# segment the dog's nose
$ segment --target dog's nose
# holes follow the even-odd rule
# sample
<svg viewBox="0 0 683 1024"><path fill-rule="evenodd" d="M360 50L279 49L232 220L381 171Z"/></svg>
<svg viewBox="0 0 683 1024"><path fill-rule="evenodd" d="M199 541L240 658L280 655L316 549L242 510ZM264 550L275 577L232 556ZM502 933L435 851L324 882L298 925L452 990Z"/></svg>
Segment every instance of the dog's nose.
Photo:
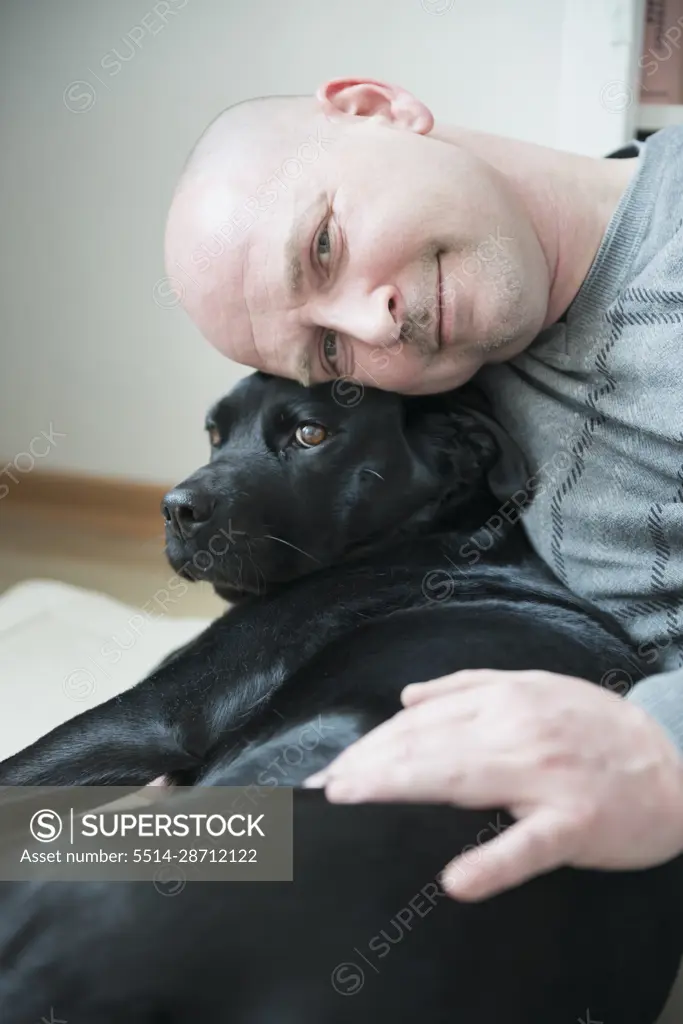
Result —
<svg viewBox="0 0 683 1024"><path fill-rule="evenodd" d="M188 488L180 487L174 489L167 493L162 502L161 510L167 526L178 539L187 540L195 534L199 528L209 520L215 507L215 500L205 492Z"/></svg>

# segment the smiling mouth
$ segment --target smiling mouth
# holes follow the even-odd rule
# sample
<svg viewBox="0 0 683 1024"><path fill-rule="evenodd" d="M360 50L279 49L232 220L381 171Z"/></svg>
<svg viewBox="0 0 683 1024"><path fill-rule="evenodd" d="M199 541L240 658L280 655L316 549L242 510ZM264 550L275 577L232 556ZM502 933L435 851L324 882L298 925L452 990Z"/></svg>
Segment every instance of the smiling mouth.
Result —
<svg viewBox="0 0 683 1024"><path fill-rule="evenodd" d="M440 256L437 256L437 284L436 307L436 336L435 338L437 351L441 348L444 339L442 334L443 322L442 295L442 272Z"/></svg>

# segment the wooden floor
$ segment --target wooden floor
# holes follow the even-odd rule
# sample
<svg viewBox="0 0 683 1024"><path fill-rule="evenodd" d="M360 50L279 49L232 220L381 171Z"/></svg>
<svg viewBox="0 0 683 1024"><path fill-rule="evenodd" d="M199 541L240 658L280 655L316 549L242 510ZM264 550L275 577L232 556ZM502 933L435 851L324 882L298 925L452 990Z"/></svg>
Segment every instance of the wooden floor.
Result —
<svg viewBox="0 0 683 1024"><path fill-rule="evenodd" d="M159 515L159 533L144 537L129 535L115 522L90 514L74 515L69 509L38 507L0 500L0 594L16 583L30 579L57 580L106 594L136 607L141 607L171 580L174 575L163 554L163 523ZM193 584L184 595L166 606L169 615L184 617L214 617L226 607L207 584Z"/></svg>

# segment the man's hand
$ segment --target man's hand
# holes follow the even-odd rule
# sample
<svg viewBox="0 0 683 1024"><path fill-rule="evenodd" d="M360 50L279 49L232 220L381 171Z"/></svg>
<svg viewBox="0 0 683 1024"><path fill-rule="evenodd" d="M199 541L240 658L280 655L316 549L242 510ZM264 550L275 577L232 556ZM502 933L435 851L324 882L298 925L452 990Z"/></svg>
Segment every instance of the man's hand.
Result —
<svg viewBox="0 0 683 1024"><path fill-rule="evenodd" d="M660 864L683 852L683 759L661 727L638 707L582 680L539 671L515 672L479 670L463 671L433 682L411 685L402 694L404 709L342 753L326 770L308 780L306 785L324 786L330 802L398 801L446 803L475 808L507 808L517 823L480 848L480 857L458 857L447 866L441 882L454 898L476 901L561 865L607 869L636 869Z"/></svg>

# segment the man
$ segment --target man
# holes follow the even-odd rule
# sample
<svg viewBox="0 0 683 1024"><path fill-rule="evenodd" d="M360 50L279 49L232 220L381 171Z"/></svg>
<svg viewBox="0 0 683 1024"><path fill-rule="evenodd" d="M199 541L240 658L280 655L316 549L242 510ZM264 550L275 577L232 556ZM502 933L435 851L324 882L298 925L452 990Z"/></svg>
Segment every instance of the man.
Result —
<svg viewBox="0 0 683 1024"><path fill-rule="evenodd" d="M620 619L653 673L644 682L606 679L607 689L545 673L466 672L406 689L403 711L347 751L310 785L322 785L335 801L422 800L481 807L507 805L518 824L444 871L444 886L457 899L479 899L561 864L619 869L653 865L683 851L683 405L679 399L683 360L683 128L659 133L632 159L598 160L436 124L429 110L405 90L373 80L330 81L313 97L281 97L252 101L229 109L210 125L191 155L173 200L166 237L167 268L189 314L211 343L237 362L307 382L349 377L366 384L410 393L453 389L478 372L498 419L527 460L522 476L510 453L496 482L507 519L525 496L534 498L523 519L531 542L557 576L572 589Z"/></svg>

